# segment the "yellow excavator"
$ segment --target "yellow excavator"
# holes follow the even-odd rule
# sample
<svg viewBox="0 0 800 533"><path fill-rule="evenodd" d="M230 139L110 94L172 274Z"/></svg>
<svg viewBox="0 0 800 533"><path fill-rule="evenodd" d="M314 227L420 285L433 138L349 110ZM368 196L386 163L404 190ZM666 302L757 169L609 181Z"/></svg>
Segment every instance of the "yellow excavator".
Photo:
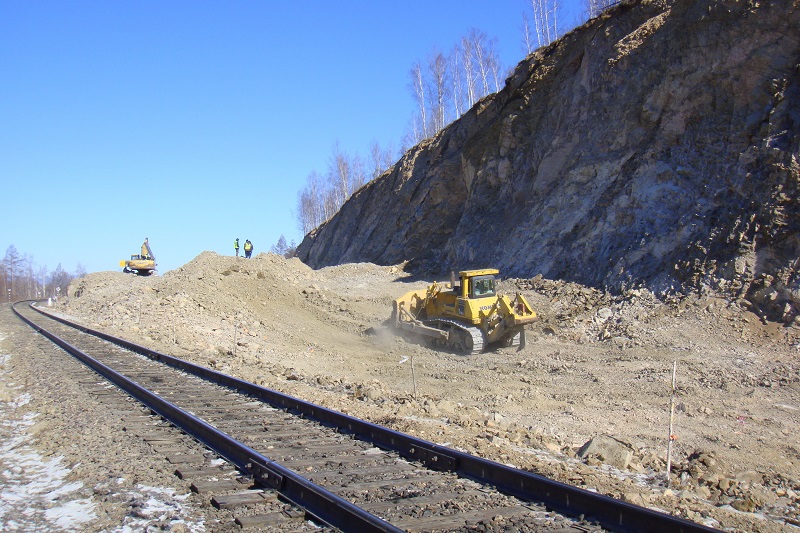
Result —
<svg viewBox="0 0 800 533"><path fill-rule="evenodd" d="M458 281L452 273L450 283L442 284L435 282L426 289L411 291L393 302L391 324L397 329L414 333L430 338L433 344L467 355L480 353L491 345L507 346L518 346L524 343L525 325L535 321L537 316L523 296L517 292L513 299L496 292L496 277L500 271L496 269L461 270Z"/></svg>
<svg viewBox="0 0 800 533"><path fill-rule="evenodd" d="M156 265L155 258L150 247L147 237L141 247L141 253L138 255L131 255L130 260L121 260L120 265L125 273L133 273L144 276L150 275L154 273L156 269Z"/></svg>

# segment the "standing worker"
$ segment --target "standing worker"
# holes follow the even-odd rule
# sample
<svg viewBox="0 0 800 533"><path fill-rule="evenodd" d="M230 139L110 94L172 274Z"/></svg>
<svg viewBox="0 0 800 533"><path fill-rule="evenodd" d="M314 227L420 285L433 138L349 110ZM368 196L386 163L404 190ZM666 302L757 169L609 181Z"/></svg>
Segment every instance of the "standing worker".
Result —
<svg viewBox="0 0 800 533"><path fill-rule="evenodd" d="M240 249L239 242L239 238L236 238L234 242L234 246L236 258L237 257L239 256L239 247Z"/></svg>
<svg viewBox="0 0 800 533"><path fill-rule="evenodd" d="M245 257L247 258L251 258L253 247L252 243L248 240L246 240L244 246Z"/></svg>

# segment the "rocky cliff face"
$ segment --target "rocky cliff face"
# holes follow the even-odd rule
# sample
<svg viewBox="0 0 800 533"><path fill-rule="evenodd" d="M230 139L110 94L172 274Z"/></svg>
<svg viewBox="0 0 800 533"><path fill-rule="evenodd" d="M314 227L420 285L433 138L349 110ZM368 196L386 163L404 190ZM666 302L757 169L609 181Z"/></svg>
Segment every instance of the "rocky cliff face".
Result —
<svg viewBox="0 0 800 533"><path fill-rule="evenodd" d="M598 287L646 286L658 292L709 288L749 300L771 317L791 321L800 309L800 10L800 0L777 2L692 0L626 2L520 62L503 90L486 98L436 136L409 150L395 167L357 192L332 219L305 238L298 250L301 259L315 268L345 262L408 263L413 272L434 274L471 267L498 266L506 276L559 278Z"/></svg>

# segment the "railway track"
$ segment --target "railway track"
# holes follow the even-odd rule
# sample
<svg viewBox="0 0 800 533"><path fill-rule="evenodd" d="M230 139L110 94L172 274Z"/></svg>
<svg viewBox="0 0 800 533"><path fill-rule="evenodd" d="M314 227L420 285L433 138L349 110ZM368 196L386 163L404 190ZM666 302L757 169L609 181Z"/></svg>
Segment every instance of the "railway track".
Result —
<svg viewBox="0 0 800 533"><path fill-rule="evenodd" d="M224 461L209 460L208 454L188 454L172 457L178 477L193 479L193 490L208 494L214 507L229 510L239 526L270 529L290 518L300 522L293 526L299 531L307 519L319 526L351 531L662 531L691 532L716 531L699 524L617 500L438 445L261 387L50 315L24 301L14 305L14 312L35 329L144 405L197 440Z"/></svg>

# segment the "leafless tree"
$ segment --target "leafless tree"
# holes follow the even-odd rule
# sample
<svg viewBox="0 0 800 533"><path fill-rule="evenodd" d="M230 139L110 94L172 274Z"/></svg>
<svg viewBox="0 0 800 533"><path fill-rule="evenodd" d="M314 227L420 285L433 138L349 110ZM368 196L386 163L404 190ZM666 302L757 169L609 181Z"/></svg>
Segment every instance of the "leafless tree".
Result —
<svg viewBox="0 0 800 533"><path fill-rule="evenodd" d="M295 213L296 220L298 227L304 235L313 229L311 226L311 211L307 190L306 188L302 188L298 191L297 198L297 207Z"/></svg>
<svg viewBox="0 0 800 533"><path fill-rule="evenodd" d="M46 266L42 266L37 269L35 277L37 281L41 288L41 297L47 297L48 295L47 287L48 271ZM82 277L86 275L86 269L79 264L76 270L77 277Z"/></svg>
<svg viewBox="0 0 800 533"><path fill-rule="evenodd" d="M409 126L406 134L403 140L403 150L406 150L412 146L417 144L426 138L423 128L421 118L419 113L414 113L409 121Z"/></svg>
<svg viewBox="0 0 800 533"><path fill-rule="evenodd" d="M288 259L296 256L296 251L297 245L293 240L291 244L287 244L285 237L281 234L276 244L271 247L270 252L274 254L280 255Z"/></svg>
<svg viewBox="0 0 800 533"><path fill-rule="evenodd" d="M404 140L404 146L413 145L435 134L451 121L458 118L479 99L492 92L500 89L502 69L496 49L496 39L490 39L483 31L473 28L453 47L449 57L435 49L429 56L427 69L423 70L419 62L415 63L410 71L411 81L410 85L418 110L411 118L409 131Z"/></svg>
<svg viewBox="0 0 800 533"><path fill-rule="evenodd" d="M478 97L478 99L490 93L489 80L490 76L491 48L492 45L487 38L485 33L473 28L469 30L467 37L472 44L471 49L474 59L474 63L478 73L482 91Z"/></svg>
<svg viewBox="0 0 800 533"><path fill-rule="evenodd" d="M449 84L448 62L443 53L435 50L431 55L429 59L428 66L430 78L430 89L428 93L431 99L430 105L433 130L429 133L434 133L443 129L447 122L447 105L448 99L447 95Z"/></svg>
<svg viewBox="0 0 800 533"><path fill-rule="evenodd" d="M530 54L536 49L533 42L532 29L529 20L527 12L523 12L523 44L523 50L527 56Z"/></svg>
<svg viewBox="0 0 800 533"><path fill-rule="evenodd" d="M477 100L476 89L476 78L475 55L473 50L474 44L466 35L461 40L461 45L457 49L461 57L461 64L463 68L463 80L465 85L467 108L471 108Z"/></svg>
<svg viewBox="0 0 800 533"><path fill-rule="evenodd" d="M7 292L6 296L12 301L18 297L18 293L17 286L23 259L13 244L7 248L3 262L7 278L6 284Z"/></svg>
<svg viewBox="0 0 800 533"><path fill-rule="evenodd" d="M559 37L559 22L561 5L559 0L531 0L531 5L533 12L533 25L536 36L537 48L548 45Z"/></svg>
<svg viewBox="0 0 800 533"><path fill-rule="evenodd" d="M350 191L347 198L348 198L362 187L368 181L367 174L364 162L360 155L356 154L350 159Z"/></svg>
<svg viewBox="0 0 800 533"><path fill-rule="evenodd" d="M335 194L336 209L342 205L353 191L351 180L351 168L349 159L346 154L341 148L338 139L334 144L329 162L328 175L328 180Z"/></svg>
<svg viewBox="0 0 800 533"><path fill-rule="evenodd" d="M0 262L0 298L5 301L14 301L47 297L56 295L55 288L60 287L61 295L66 295L69 283L76 277L64 271L59 264L55 272L48 274L47 268L43 266L37 266L32 256L20 253L12 244L7 250L5 255ZM86 273L85 268L78 264L78 272Z"/></svg>
<svg viewBox="0 0 800 533"><path fill-rule="evenodd" d="M23 289L26 295L26 298L36 298L41 296L40 287L34 271L35 266L32 258L25 256L25 261L23 267L24 285Z"/></svg>
<svg viewBox="0 0 800 533"><path fill-rule="evenodd" d="M69 284L74 277L64 270L59 262L56 268L49 277L49 285L55 290L57 295L66 296L68 290Z"/></svg>
<svg viewBox="0 0 800 533"><path fill-rule="evenodd" d="M287 244L286 240L283 234L281 234L276 244L271 247L270 252L274 254L280 255L288 259L296 255L296 245L293 240L291 244Z"/></svg>
<svg viewBox="0 0 800 533"><path fill-rule="evenodd" d="M463 55L461 52L460 45L457 44L454 48L449 57L451 90L451 100L453 108L454 117L457 118L461 116L466 109L465 98L465 72L462 67L463 63Z"/></svg>
<svg viewBox="0 0 800 533"><path fill-rule="evenodd" d="M338 210L343 205L339 203L339 197L335 190L331 187L327 187L323 190L324 194L322 201L322 209L323 215L320 224L330 219Z"/></svg>
<svg viewBox="0 0 800 533"><path fill-rule="evenodd" d="M374 140L371 147L370 162L372 167L368 169L364 159L359 155L349 156L336 141L332 149L327 172L324 178L316 171L312 171L307 177L305 186L298 192L296 219L299 227L305 235L331 218L356 191L391 165L391 150L382 150Z"/></svg>
<svg viewBox="0 0 800 533"><path fill-rule="evenodd" d="M587 17L589 19L597 17L599 15L606 9L615 3L613 0L584 0L584 5Z"/></svg>
<svg viewBox="0 0 800 533"><path fill-rule="evenodd" d="M271 253L279 255L283 255L287 247L286 239L283 234L281 234L276 244L271 247L270 250Z"/></svg>
<svg viewBox="0 0 800 533"><path fill-rule="evenodd" d="M370 157L369 161L371 169L370 170L370 180L374 179L381 175L386 170L391 167L394 161L391 146L385 149L382 149L376 140L373 140L370 146Z"/></svg>
<svg viewBox="0 0 800 533"><path fill-rule="evenodd" d="M306 186L300 191L298 201L298 218L299 226L305 235L327 220L326 211L326 198L328 194L326 190L321 177L316 171L312 171L307 177Z"/></svg>
<svg viewBox="0 0 800 533"><path fill-rule="evenodd" d="M427 107L426 86L422 66L418 60L412 67L410 73L410 81L412 89L417 105L417 109L421 123L421 129L423 133L423 137L427 135L428 127L427 115L426 111Z"/></svg>
<svg viewBox="0 0 800 533"><path fill-rule="evenodd" d="M501 86L501 73L500 75L501 65L494 43L493 41L488 57L488 67L494 86L494 92L500 91Z"/></svg>

